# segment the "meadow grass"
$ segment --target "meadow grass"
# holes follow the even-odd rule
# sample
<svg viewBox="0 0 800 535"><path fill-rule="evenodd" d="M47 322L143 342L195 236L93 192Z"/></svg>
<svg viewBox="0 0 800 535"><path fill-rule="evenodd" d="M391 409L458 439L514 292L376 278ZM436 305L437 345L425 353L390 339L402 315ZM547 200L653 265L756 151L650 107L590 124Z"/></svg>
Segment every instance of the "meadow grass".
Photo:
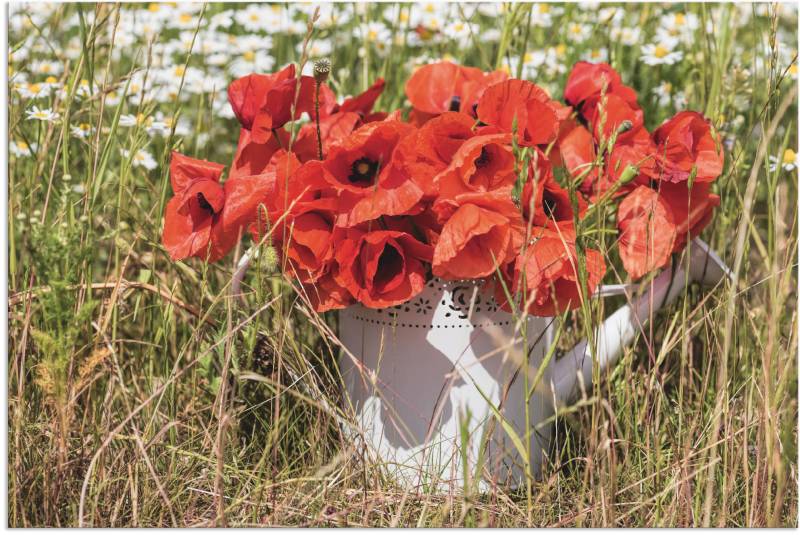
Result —
<svg viewBox="0 0 800 535"><path fill-rule="evenodd" d="M337 422L343 418L336 346L320 322L335 328L335 313L319 318L303 306L292 286L262 257L246 275L244 303L230 297L230 280L244 244L220 263L171 262L160 243L163 208L171 193L168 180L169 151L175 147L191 156L229 163L239 131L233 119L219 112L225 86L198 90L190 69L219 72L202 52L177 48L160 60L152 43L192 37L216 14L243 6L211 4L192 10L186 28L174 28L166 17L153 41L135 34L133 44L119 45L133 30L123 12L147 6L67 4L38 10L22 5L9 39L9 141L13 144L9 166L8 525L21 526L797 526L797 170L783 165L787 149L797 149L797 10L788 5L619 5L626 27L642 29L637 42L651 42L669 14L690 14L699 24L675 65L646 65L639 47L611 37L613 23L599 19L600 6L559 5L552 26L531 23L546 11L536 3L500 9L494 19L453 4L448 22L471 19L477 32L463 41L375 42L355 29L381 19L393 35L408 31L409 19L393 6L357 7L348 23L315 29L311 39L333 43L333 86L339 94L355 94L381 75L388 83L377 107L391 110L404 104L403 83L415 58L449 58L486 69L503 67L543 85L559 97L571 63L599 49L637 91L651 129L675 112L677 91L687 108L703 111L721 132L726 150L725 172L714 186L723 201L703 237L734 271L734 278L708 290L694 286L662 312L610 370L575 405L558 412L555 451L542 479L519 491L428 493L404 490L375 459L344 437ZM559 346L565 350L622 297L569 316ZM271 33L275 66L301 60L297 45L304 38L288 25ZM17 88L45 79L41 60L59 63L58 86L43 100ZM147 98L147 74L180 66L164 100ZM545 50L555 58L531 75L525 53ZM26 118L33 104L60 113L54 122ZM589 25L589 35L577 45L566 33L572 21ZM146 117L170 116L160 135L152 135ZM627 282L618 262L610 266L605 283ZM662 103L656 90L664 81L672 84L672 98ZM603 241L604 253L615 260L615 235ZM90 133L80 138L72 128L81 125ZM247 34L236 22L227 33ZM126 126L126 116L146 118ZM180 119L188 120L189 129L181 134ZM491 40L481 32L500 32Z"/></svg>

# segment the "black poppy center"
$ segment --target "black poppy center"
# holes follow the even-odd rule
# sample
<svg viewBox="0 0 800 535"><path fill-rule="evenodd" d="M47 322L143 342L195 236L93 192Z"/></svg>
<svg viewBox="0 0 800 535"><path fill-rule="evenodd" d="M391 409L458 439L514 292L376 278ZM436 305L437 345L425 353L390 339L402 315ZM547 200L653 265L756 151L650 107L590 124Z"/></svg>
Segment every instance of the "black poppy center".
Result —
<svg viewBox="0 0 800 535"><path fill-rule="evenodd" d="M201 208L209 213L209 215L214 215L214 210L212 206L206 199L202 192L198 192L196 196L198 204Z"/></svg>
<svg viewBox="0 0 800 535"><path fill-rule="evenodd" d="M449 106L449 111L451 111L456 112L460 110L461 103L461 99L460 96L456 95L451 98L451 100Z"/></svg>
<svg viewBox="0 0 800 535"><path fill-rule="evenodd" d="M361 187L373 186L378 169L378 163L366 157L356 160L351 167L351 174L347 177L351 184Z"/></svg>
<svg viewBox="0 0 800 535"><path fill-rule="evenodd" d="M480 154L476 160L475 159L475 164L477 168L482 168L489 164L490 158L489 152L487 151L486 147L482 147Z"/></svg>
<svg viewBox="0 0 800 535"><path fill-rule="evenodd" d="M543 208L545 213L548 217L555 218L557 208L558 208L557 200L553 197L546 191L544 191L542 200Z"/></svg>
<svg viewBox="0 0 800 535"><path fill-rule="evenodd" d="M398 273L402 271L403 267L403 257L394 246L387 244L382 252L378 262L377 270L375 274L374 283L377 287L382 289L396 277Z"/></svg>

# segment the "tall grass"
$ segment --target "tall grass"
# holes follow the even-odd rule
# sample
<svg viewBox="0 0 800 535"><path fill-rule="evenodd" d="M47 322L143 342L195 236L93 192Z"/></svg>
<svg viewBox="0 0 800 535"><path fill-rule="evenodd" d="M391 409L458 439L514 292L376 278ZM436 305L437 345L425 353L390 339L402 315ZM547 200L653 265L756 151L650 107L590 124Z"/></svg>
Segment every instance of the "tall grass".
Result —
<svg viewBox="0 0 800 535"><path fill-rule="evenodd" d="M335 315L319 317L309 311L277 270L260 260L247 276L244 303L229 297L230 280L241 250L210 267L195 261L172 263L160 244L161 218L168 195L168 156L171 148L224 163L230 161L238 131L232 120L215 117L211 93L157 105L142 98L118 106L109 104L110 93L127 94L135 71L148 73L153 60L145 45L112 60L122 7L118 4L57 4L43 24L27 27L50 45L30 53L36 58L55 58L68 37L59 24L78 12L80 54L64 63L62 95L51 96L50 105L61 112L60 124L25 120L30 102L13 94L9 104L9 138L37 146L33 157L13 157L9 165L8 523L12 526L606 526L797 526L797 171L771 170L769 158L797 145L797 81L766 52L744 72L745 63L733 45L744 42L754 50L778 49L780 19L775 8L742 26L733 5L620 6L649 36L666 10L692 12L712 28L678 66L647 67L597 24L589 44L608 48L611 62L638 91L651 129L674 111L657 103L651 92L663 78L685 91L690 109L703 110L724 134L726 171L716 184L723 203L703 236L733 269L735 278L710 290L695 287L662 312L610 370L574 406L558 412L554 455L541 480L520 491L428 493L407 491L395 484L378 459L346 440L337 423L344 417L335 340ZM409 60L421 51L395 42L384 57L355 41L334 50L333 86L341 93L355 93L381 75L388 81L379 107L401 107ZM483 69L502 65L505 58L556 45L556 31L530 25L532 5L516 5L499 21L500 42L483 43L479 34L465 50L438 44L421 50L433 58L446 54ZM143 126L121 128L122 113L153 115L156 109L192 119L192 133L149 140ZM602 309L567 317L560 349L582 337L588 316L603 314ZM297 61L296 37L276 35L273 52L280 62ZM150 173L134 165L134 154L147 142L159 166ZM83 140L73 137L69 125L92 124L95 133ZM579 5L565 5L565 21L586 17ZM88 98L76 95L83 79L98 85ZM360 9L359 24L378 16L379 7ZM625 282L624 274L610 267L605 283ZM203 67L203 59L192 51L182 63ZM565 76L545 81L559 95ZM603 249L613 259L615 237L604 240ZM219 13L224 6L209 4L201 17ZM315 30L313 38L351 29ZM568 66L579 57L568 50L562 61ZM796 10L788 33L797 38ZM744 112L737 111L736 98L748 101Z"/></svg>

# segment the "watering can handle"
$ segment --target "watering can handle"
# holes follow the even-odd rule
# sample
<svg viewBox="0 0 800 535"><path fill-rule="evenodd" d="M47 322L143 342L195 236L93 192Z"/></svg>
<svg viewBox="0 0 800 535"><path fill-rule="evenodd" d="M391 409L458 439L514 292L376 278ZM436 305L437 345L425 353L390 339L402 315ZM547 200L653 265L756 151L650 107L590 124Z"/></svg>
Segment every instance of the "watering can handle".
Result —
<svg viewBox="0 0 800 535"><path fill-rule="evenodd" d="M647 321L653 313L670 303L683 292L689 283L696 281L704 285L715 285L725 278L731 278L731 272L718 256L699 237L690 241L688 265L683 260L674 272L671 268L667 269L647 285L648 290L611 314L595 331L595 338L597 354L593 359L586 339L580 342L556 363L553 379L553 386L558 402L566 404L580 392L579 381L588 386L592 381L593 366L596 361L601 371L614 364L622 352L624 347L632 342L637 332Z"/></svg>

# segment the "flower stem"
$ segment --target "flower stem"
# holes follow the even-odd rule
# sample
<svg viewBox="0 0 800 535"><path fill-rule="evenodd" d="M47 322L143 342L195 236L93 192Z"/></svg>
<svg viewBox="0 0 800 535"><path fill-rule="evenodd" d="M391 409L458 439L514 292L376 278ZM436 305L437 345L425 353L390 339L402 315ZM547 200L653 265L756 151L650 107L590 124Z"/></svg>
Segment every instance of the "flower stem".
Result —
<svg viewBox="0 0 800 535"><path fill-rule="evenodd" d="M320 82L316 80L315 87L315 117L317 134L318 150L318 154L319 160L323 160L323 153L320 120L319 98L320 86Z"/></svg>

